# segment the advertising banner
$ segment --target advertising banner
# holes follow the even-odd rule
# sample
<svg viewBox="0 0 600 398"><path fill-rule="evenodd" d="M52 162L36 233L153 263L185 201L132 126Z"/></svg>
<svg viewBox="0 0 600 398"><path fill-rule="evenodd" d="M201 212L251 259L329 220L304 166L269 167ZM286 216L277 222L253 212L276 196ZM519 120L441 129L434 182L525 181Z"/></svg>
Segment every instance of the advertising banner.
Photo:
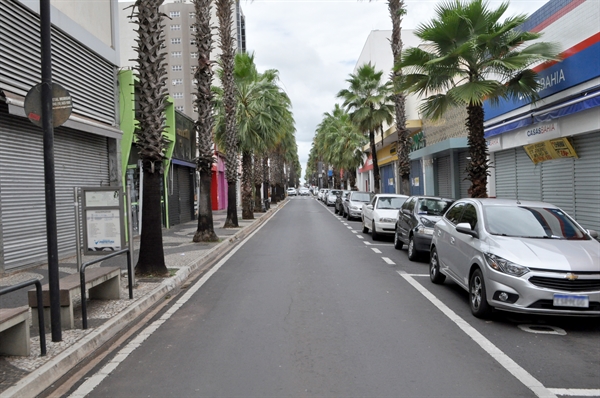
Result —
<svg viewBox="0 0 600 398"><path fill-rule="evenodd" d="M567 138L558 138L524 146L524 149L534 164L537 164L545 161L570 157L577 157L576 152Z"/></svg>

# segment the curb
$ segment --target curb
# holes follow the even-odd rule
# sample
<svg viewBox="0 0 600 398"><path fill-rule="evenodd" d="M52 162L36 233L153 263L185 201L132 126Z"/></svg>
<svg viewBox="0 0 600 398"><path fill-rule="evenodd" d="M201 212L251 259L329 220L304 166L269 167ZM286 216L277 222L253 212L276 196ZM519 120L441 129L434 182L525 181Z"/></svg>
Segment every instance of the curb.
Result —
<svg viewBox="0 0 600 398"><path fill-rule="evenodd" d="M189 276L198 270L202 274L211 268L207 266L226 253L279 211L289 201L285 200L275 209L270 209L256 221L232 235L207 251L206 255L180 268L175 276L164 281L147 295L136 300L123 311L90 333L45 364L33 371L18 382L0 394L0 398L25 397L33 397L40 394L76 366L83 360L122 330L130 323L160 300L167 294L185 283Z"/></svg>

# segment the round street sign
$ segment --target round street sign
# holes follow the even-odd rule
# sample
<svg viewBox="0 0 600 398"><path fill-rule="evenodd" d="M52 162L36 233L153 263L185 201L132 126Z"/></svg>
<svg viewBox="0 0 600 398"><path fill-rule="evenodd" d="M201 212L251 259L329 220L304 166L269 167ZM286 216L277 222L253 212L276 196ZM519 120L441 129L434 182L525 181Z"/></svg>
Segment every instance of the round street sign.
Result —
<svg viewBox="0 0 600 398"><path fill-rule="evenodd" d="M69 92L60 85L56 83L52 83L52 105L53 127L58 127L68 120L72 111L72 98ZM42 127L41 119L42 117L42 100L41 102L42 82L30 89L25 98L24 103L25 112L30 121L37 126Z"/></svg>

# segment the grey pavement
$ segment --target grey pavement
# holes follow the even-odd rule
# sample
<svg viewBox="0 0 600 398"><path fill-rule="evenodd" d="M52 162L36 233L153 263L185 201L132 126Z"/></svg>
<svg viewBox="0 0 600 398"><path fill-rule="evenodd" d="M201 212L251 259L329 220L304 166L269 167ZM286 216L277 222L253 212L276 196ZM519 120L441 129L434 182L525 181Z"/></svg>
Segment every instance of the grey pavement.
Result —
<svg viewBox="0 0 600 398"><path fill-rule="evenodd" d="M49 320L45 320L47 355L42 357L40 351L38 327L31 327L31 353L28 357L14 356L0 356L0 397L33 397L41 393L95 351L102 349L102 345L123 330L142 314L159 302L172 291L182 286L191 275L205 272L214 261L222 256L262 224L288 201L270 205L271 209L265 213L255 213L254 220L242 220L240 210L238 216L240 228L222 229L226 216L226 210L213 211L214 228L220 242L210 243L194 243L192 239L197 227L197 220L163 229L163 242L166 264L172 276L165 278L136 278L133 293L133 299L129 299L126 255L122 255L105 260L89 267L106 266L121 266L121 300L87 300L88 329L82 330L80 298L75 299L75 329L62 331L62 342L51 342ZM48 275L47 264L0 277L0 289L26 280L37 279L46 284ZM27 287L15 292L0 296L0 308L12 308L27 305ZM77 272L77 264L75 256L59 261L60 278ZM139 236L134 239L134 266L139 248ZM97 256L84 256L83 263L97 259Z"/></svg>

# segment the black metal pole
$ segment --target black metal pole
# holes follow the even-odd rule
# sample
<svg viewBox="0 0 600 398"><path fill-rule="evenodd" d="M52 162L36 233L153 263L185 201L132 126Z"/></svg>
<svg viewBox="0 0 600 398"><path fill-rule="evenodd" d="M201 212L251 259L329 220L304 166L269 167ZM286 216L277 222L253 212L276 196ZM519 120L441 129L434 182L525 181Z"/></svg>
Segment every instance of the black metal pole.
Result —
<svg viewBox="0 0 600 398"><path fill-rule="evenodd" d="M53 342L58 342L62 340L61 331L60 303L59 292L58 248L56 210L55 173L53 148L54 142L52 112L52 74L51 51L51 27L50 0L40 0L41 63L42 89L41 95L44 162L45 194L47 245L48 259L48 272L50 301L51 333Z"/></svg>

